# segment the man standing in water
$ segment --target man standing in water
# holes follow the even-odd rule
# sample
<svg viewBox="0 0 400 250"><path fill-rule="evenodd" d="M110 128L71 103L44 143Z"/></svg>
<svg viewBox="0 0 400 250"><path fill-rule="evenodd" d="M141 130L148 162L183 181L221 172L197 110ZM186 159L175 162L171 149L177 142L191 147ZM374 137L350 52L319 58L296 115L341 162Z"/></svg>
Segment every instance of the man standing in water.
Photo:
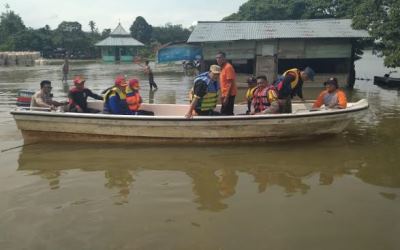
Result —
<svg viewBox="0 0 400 250"><path fill-rule="evenodd" d="M62 79L62 83L65 83L66 85L69 71L69 63L67 55L64 60L64 62L62 68L63 77Z"/></svg>
<svg viewBox="0 0 400 250"><path fill-rule="evenodd" d="M155 90L159 89L158 88L157 84L155 83L154 78L153 72L149 65L149 61L147 59L145 62L144 71L146 75L147 73L148 77L148 78L150 86L150 89L151 91L154 86Z"/></svg>
<svg viewBox="0 0 400 250"><path fill-rule="evenodd" d="M221 69L219 80L221 92L221 115L233 115L235 98L237 93L237 88L235 80L236 80L236 74L234 69L232 65L227 61L225 52L218 52L216 56L216 60Z"/></svg>

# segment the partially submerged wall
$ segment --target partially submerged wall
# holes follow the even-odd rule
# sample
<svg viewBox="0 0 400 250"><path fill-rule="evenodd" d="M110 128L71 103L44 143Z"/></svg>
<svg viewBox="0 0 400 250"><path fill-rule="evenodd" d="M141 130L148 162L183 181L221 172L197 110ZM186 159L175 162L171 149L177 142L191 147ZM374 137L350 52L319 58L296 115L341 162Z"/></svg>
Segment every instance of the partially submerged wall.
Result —
<svg viewBox="0 0 400 250"><path fill-rule="evenodd" d="M40 52L32 52L25 51L21 52L0 52L0 66L32 66L35 64L35 60L39 59L40 57Z"/></svg>

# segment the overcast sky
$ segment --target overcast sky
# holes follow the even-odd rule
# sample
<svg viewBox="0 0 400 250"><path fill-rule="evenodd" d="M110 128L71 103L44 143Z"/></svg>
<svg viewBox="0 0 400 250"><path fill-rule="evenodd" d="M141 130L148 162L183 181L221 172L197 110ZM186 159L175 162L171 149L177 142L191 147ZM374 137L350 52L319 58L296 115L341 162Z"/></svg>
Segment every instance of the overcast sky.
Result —
<svg viewBox="0 0 400 250"><path fill-rule="evenodd" d="M213 21L220 20L224 17L237 11L241 4L248 1L246 0L164 0L72 0L0 0L0 12L5 12L5 4L9 4L11 10L20 15L26 26L34 28L40 28L48 24L53 30L63 21L77 21L82 24L83 30L89 31L88 23L91 19L95 22L100 32L106 28L115 28L119 21L127 31L137 16L142 16L146 19L148 23L154 26L160 26L169 22L173 24L181 24L185 27L188 27L196 21Z"/></svg>

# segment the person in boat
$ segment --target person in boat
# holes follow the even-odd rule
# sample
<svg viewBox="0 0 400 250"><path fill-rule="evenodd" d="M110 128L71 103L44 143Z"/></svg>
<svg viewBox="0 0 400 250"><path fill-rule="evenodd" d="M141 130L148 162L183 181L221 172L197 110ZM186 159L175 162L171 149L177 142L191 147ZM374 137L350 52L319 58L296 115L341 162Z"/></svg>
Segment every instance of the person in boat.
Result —
<svg viewBox="0 0 400 250"><path fill-rule="evenodd" d="M347 100L346 95L343 91L339 89L338 81L337 78L329 78L324 84L326 89L320 93L313 105L312 110L318 110L324 104L326 108L331 109L345 109L347 106Z"/></svg>
<svg viewBox="0 0 400 250"><path fill-rule="evenodd" d="M126 115L130 115L131 113L128 107L126 100L126 87L127 85L126 80L124 76L117 76L115 80L115 84L113 88L110 89L105 93L104 98L104 108L103 113L110 114Z"/></svg>
<svg viewBox="0 0 400 250"><path fill-rule="evenodd" d="M247 80L247 84L248 84L247 90L245 96L245 101L247 105L247 109L246 114L250 114L251 110L251 105L253 98L253 94L257 86L257 80L254 76L250 76Z"/></svg>
<svg viewBox="0 0 400 250"><path fill-rule="evenodd" d="M192 93L192 99L189 110L185 116L187 118L192 118L194 115L207 116L219 115L221 113L214 111L218 101L218 95L219 87L218 83L219 75L222 69L217 65L211 65L210 70L199 75L194 79L194 85Z"/></svg>
<svg viewBox="0 0 400 250"><path fill-rule="evenodd" d="M220 111L222 115L234 115L234 105L236 94L237 94L236 75L235 71L232 65L228 61L224 52L217 52L216 58L217 64L221 67L221 71L219 79L220 86L221 92L221 111Z"/></svg>
<svg viewBox="0 0 400 250"><path fill-rule="evenodd" d="M296 68L290 69L284 72L282 76L277 80L275 85L277 89L278 93L279 102L280 108L280 113L292 113L292 106L291 101L293 97L298 96L304 102L303 93L302 89L304 81L310 80L313 81L315 74L314 70L309 67L307 67L302 71Z"/></svg>
<svg viewBox="0 0 400 250"><path fill-rule="evenodd" d="M139 84L139 80L134 78L129 80L128 86L126 88L126 100L128 107L131 112L132 115L149 115L153 116L155 114L154 113L150 111L142 110L140 108L142 101L143 103L142 98L139 92L140 85Z"/></svg>
<svg viewBox="0 0 400 250"><path fill-rule="evenodd" d="M279 108L278 95L276 89L273 85L269 83L265 75L261 75L257 77L257 86L253 93L253 96L250 115L267 114L274 114L279 113Z"/></svg>
<svg viewBox="0 0 400 250"><path fill-rule="evenodd" d="M84 87L85 81L85 79L80 76L76 76L73 81L74 83L74 87L69 91L68 96L69 97L68 112L89 113L98 113L101 111L99 110L93 109L88 107L87 102L87 97L91 97L97 100L103 100L103 97L94 93L89 89Z"/></svg>
<svg viewBox="0 0 400 250"><path fill-rule="evenodd" d="M53 95L51 92L52 88L51 83L51 81L47 80L42 80L40 84L40 90L35 93L34 94L31 99L31 103L30 105L31 109L38 108L45 108L53 110L57 109L55 108L57 107L65 105L67 103L58 102L54 100L53 99Z"/></svg>

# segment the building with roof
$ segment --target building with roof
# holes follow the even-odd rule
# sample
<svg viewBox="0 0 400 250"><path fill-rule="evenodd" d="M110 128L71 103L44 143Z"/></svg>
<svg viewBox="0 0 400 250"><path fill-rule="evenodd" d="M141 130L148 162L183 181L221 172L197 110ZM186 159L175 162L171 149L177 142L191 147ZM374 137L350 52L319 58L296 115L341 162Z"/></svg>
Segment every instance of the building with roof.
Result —
<svg viewBox="0 0 400 250"><path fill-rule="evenodd" d="M316 72L316 82L322 82L332 76L337 77L341 83L354 83L354 51L353 44L356 39L369 37L368 32L363 30L354 30L351 26L351 19L313 19L309 20L252 21L235 21L199 22L188 39L188 43L201 44L203 49L203 57L208 64L215 63L215 56L218 51L224 51L239 73L253 74L257 75L264 74L271 80L276 79L277 75L282 73L287 69L295 67L299 68L312 67Z"/></svg>
<svg viewBox="0 0 400 250"><path fill-rule="evenodd" d="M119 23L117 27L111 32L109 37L108 37L94 45L101 48L101 53L103 61L112 62L116 61L127 62L132 62L134 57L138 54L138 48L145 45L131 37L131 35L124 29L120 23Z"/></svg>

